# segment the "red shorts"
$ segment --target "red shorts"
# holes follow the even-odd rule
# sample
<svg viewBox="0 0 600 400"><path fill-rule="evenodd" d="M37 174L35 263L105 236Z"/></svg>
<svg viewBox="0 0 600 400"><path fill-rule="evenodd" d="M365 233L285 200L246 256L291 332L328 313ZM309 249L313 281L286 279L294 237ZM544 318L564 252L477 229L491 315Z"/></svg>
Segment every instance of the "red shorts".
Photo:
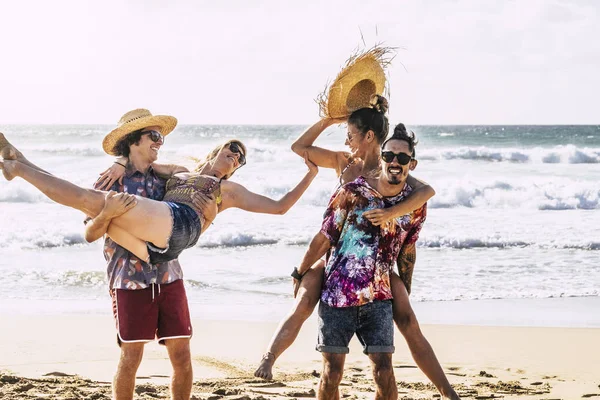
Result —
<svg viewBox="0 0 600 400"><path fill-rule="evenodd" d="M172 283L161 285L157 284L145 289L133 290L111 289L110 293L112 298L113 312L116 322L118 343L147 342L158 339L160 344L164 344L164 340L179 338L190 338L192 334L191 320L183 280L178 280Z"/></svg>

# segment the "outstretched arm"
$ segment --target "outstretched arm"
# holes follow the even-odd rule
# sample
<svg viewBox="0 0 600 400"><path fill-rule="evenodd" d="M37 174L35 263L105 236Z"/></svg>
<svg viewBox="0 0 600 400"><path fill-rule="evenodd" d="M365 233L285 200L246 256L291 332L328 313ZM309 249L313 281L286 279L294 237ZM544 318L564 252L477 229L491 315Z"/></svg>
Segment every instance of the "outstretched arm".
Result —
<svg viewBox="0 0 600 400"><path fill-rule="evenodd" d="M339 173L341 169L341 165L345 166L347 163L347 154L343 152L332 151L319 147L313 145L314 142L325 129L337 123L345 122L345 119L338 119L324 118L319 121L306 130L291 146L292 151L301 156L307 153L310 160L320 167L334 169Z"/></svg>
<svg viewBox="0 0 600 400"><path fill-rule="evenodd" d="M248 190L242 185L232 182L223 182L222 187L227 189L227 195L223 199L222 210L232 207L238 208L252 212L270 214L285 214L299 199L308 187L318 172L318 167L308 159L305 154L305 162L309 169L301 181L290 191L279 200L275 200L255 193Z"/></svg>
<svg viewBox="0 0 600 400"><path fill-rule="evenodd" d="M363 215L373 224L378 226L388 221L408 214L420 208L431 198L435 195L435 190L428 184L409 175L407 179L407 183L414 188L413 192L402 201L391 207L366 211Z"/></svg>
<svg viewBox="0 0 600 400"><path fill-rule="evenodd" d="M100 174L99 178L95 185L95 189L100 190L109 190L117 180L122 185L122 180L126 170L129 161L127 157L119 157L113 164L113 165ZM167 179L177 173L186 172L190 171L185 167L173 164L169 164L151 163L152 166L156 174L160 177Z"/></svg>

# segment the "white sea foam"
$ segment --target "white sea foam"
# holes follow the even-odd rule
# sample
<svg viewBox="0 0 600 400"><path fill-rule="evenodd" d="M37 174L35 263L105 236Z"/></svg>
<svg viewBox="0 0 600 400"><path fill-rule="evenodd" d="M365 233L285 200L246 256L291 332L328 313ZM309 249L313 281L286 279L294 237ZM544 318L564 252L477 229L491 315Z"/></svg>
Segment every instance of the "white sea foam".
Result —
<svg viewBox="0 0 600 400"><path fill-rule="evenodd" d="M579 148L573 145L562 145L549 148L498 148L481 146L475 147L442 148L426 149L419 151L418 156L419 160L466 160L496 162L537 163L593 164L600 163L600 149L596 148Z"/></svg>

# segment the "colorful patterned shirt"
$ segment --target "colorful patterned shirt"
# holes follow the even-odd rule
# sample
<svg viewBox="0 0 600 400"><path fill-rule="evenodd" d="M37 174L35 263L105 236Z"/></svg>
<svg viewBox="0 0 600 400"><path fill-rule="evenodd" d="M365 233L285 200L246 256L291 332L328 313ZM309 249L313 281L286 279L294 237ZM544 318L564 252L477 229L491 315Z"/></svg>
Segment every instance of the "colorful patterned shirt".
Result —
<svg viewBox="0 0 600 400"><path fill-rule="evenodd" d="M426 217L426 205L409 214L396 219L382 226L375 226L362 216L364 212L371 209L390 207L401 201L414 190L407 184L398 195L391 197L384 197L368 184L364 177L359 177L354 181L343 185L331 200L325 213L321 231L331 242L332 250L325 269L325 278L321 300L330 306L338 308L363 305L375 301L392 299L390 276L400 251L403 245L415 243Z"/></svg>
<svg viewBox="0 0 600 400"><path fill-rule="evenodd" d="M183 278L183 272L177 259L168 262L151 265L139 259L135 255L119 245L106 235L104 245L104 255L107 262L107 275L110 289L127 289L131 290L148 288L152 284L167 284ZM123 186L117 182L109 189L118 192L124 192L160 201L163 199L165 192L166 180L158 177L151 166L145 174L138 171L127 171L123 179Z"/></svg>

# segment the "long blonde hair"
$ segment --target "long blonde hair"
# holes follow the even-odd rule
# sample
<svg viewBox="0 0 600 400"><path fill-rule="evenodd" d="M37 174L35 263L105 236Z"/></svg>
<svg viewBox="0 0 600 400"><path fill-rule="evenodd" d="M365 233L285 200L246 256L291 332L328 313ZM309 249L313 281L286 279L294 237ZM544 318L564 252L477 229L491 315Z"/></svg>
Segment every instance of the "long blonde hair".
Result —
<svg viewBox="0 0 600 400"><path fill-rule="evenodd" d="M219 153L223 148L228 147L231 143L235 143L239 145L243 152L244 156L247 156L247 150L244 144L240 140L236 139L230 139L223 144L218 146L211 151L203 160L193 158L193 160L197 162L197 167L193 170L196 172L200 172L202 168L208 164L212 164ZM232 173L222 179L228 179L232 176L235 171L235 169Z"/></svg>

